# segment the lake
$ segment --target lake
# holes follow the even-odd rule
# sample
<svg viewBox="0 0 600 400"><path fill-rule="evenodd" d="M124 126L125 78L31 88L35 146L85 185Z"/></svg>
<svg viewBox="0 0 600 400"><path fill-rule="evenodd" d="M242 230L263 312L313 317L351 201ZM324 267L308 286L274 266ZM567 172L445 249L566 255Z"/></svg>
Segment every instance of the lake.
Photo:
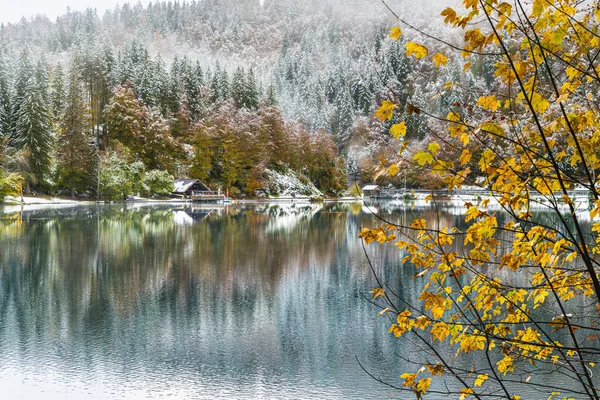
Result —
<svg viewBox="0 0 600 400"><path fill-rule="evenodd" d="M376 399L408 396L375 381L362 369L400 386L399 374L412 368L405 359L418 356L418 347L388 335L389 320L376 317L378 309L368 302L369 292L376 284L357 236L362 226L375 226L378 222L366 207L357 204L291 205L263 204L226 206L154 205L141 204L62 207L0 207L0 389L3 399L211 399L218 398L255 399ZM391 246L369 246L368 252L379 275L406 296L417 296L420 288L411 278L415 270L400 266L401 254ZM463 212L458 206L436 210L430 205L406 205L385 202L375 209L387 218L403 224L419 216L437 216L442 225L459 226Z"/></svg>

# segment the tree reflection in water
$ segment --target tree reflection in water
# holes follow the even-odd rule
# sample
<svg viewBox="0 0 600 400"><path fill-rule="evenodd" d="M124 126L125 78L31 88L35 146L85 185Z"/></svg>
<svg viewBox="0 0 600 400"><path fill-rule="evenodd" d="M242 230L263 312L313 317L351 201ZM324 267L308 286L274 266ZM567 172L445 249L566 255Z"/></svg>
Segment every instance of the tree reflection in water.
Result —
<svg viewBox="0 0 600 400"><path fill-rule="evenodd" d="M374 281L357 238L361 226L376 226L374 217L355 204L287 205L262 204L221 207L186 206L92 206L50 209L0 208L0 377L0 385L18 398L35 398L43 393L48 398L144 398L172 392L181 398L254 398L258 396L284 398L383 398L394 396L394 391L376 383L361 370L356 360L396 384L405 358L418 351L409 343L399 342L386 334L387 323L364 298ZM389 246L369 249L382 278L409 296L420 292L419 282L411 279L414 270L400 267L401 254ZM400 207L381 204L375 210L399 222L437 211L428 206ZM440 225L455 225L461 219L451 207L440 212Z"/></svg>

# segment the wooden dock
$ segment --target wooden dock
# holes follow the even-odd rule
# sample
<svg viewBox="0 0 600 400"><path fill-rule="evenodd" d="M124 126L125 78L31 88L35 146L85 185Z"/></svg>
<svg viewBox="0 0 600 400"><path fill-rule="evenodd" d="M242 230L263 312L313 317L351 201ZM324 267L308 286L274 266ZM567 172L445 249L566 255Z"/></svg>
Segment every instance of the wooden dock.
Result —
<svg viewBox="0 0 600 400"><path fill-rule="evenodd" d="M190 195L191 202L210 203L221 203L225 202L228 198L224 195L220 194L195 194L191 196Z"/></svg>

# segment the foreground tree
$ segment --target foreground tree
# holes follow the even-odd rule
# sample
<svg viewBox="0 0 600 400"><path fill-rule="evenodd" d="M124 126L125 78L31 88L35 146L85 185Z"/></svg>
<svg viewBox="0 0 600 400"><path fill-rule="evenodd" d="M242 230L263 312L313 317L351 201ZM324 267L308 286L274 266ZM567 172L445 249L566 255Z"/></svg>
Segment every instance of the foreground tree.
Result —
<svg viewBox="0 0 600 400"><path fill-rule="evenodd" d="M418 218L405 227L389 221L376 229L364 229L360 235L366 242L393 243L402 254L405 267L415 268L415 278L422 284L418 298L406 297L381 281L372 292L384 315L392 316L389 331L397 337L410 336L424 352L413 368L403 374L401 390L412 391L418 400L432 393L455 395L458 399L477 398L522 399L529 392L540 398L600 398L596 367L600 357L599 333L600 325L600 238L598 174L600 167L598 103L600 38L599 34L600 8L590 3L571 0L534 0L532 4L491 0L464 0L465 16L449 7L442 12L446 23L464 31L464 46L449 45L460 50L465 71L485 59L493 59L496 81L472 104L446 104L448 115L437 115L406 100L402 93L382 104L376 115L385 122L395 115L418 115L429 124L431 139L410 157L411 162L442 178L450 190L476 184L490 192L480 201L466 202L465 228L440 227L436 222ZM451 54L434 53L422 43L406 42L406 54L441 69L459 61ZM405 120L391 125L390 133L399 139L408 133ZM405 159L386 161L387 171L394 176ZM412 27L400 18L400 26L393 28L390 36L397 40L406 26ZM540 219L535 210L551 210L555 223ZM590 199L574 197L575 187L586 189ZM452 81L443 88L447 91L464 89Z"/></svg>

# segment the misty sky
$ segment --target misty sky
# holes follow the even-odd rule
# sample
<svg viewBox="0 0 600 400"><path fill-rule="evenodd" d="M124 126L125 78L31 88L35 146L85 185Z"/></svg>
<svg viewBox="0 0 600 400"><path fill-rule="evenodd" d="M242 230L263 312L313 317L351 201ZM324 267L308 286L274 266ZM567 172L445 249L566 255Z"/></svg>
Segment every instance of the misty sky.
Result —
<svg viewBox="0 0 600 400"><path fill-rule="evenodd" d="M128 2L131 4L137 4L138 0L126 1L128 0L0 0L0 22L18 22L23 16L30 17L37 14L44 14L49 17L52 21L59 15L63 14L69 6L73 10L81 11L89 7L96 8L101 17L105 10L112 8L117 4L122 4ZM140 0L143 5L148 4L152 0Z"/></svg>

